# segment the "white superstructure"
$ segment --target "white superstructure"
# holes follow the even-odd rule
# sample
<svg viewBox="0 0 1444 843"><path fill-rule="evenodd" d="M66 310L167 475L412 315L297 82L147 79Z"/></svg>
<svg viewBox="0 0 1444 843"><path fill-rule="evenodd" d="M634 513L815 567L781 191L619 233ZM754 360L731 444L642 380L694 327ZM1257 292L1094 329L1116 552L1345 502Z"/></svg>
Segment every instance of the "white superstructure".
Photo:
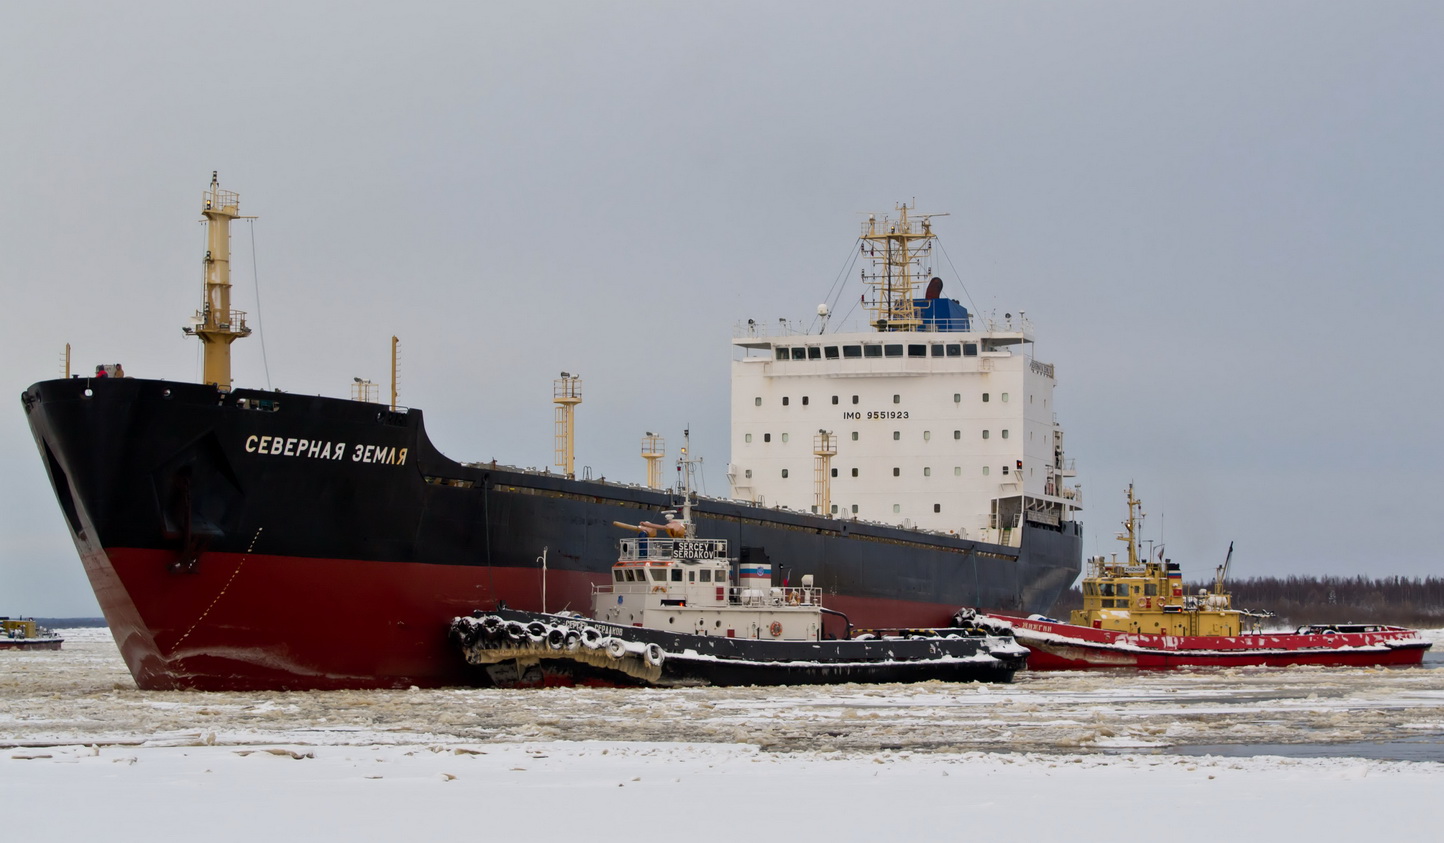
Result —
<svg viewBox="0 0 1444 843"><path fill-rule="evenodd" d="M866 279L873 289L871 330L842 333L792 331L785 322L770 332L753 323L740 327L733 341L731 462L728 472L735 498L810 512L954 533L966 538L1017 546L1024 520L1052 526L1071 520L1081 501L1054 412L1055 367L1032 357L1033 326L1021 314L981 320L954 301L939 298L942 282L934 278L925 298L913 298L912 278L933 237L927 218L909 221L905 205L897 222L869 220L862 238L862 254L880 267Z"/></svg>

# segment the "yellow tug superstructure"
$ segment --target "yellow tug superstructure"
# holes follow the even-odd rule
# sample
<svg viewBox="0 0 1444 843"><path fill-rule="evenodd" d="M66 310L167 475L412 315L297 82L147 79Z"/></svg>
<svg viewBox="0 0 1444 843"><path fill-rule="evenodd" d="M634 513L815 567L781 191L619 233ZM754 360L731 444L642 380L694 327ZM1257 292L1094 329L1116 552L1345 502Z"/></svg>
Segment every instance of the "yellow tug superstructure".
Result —
<svg viewBox="0 0 1444 843"><path fill-rule="evenodd" d="M1142 505L1131 484L1128 488L1128 517L1117 539L1127 544L1127 558L1097 556L1087 560L1082 586L1083 608L1072 612L1071 621L1074 625L1122 632L1188 636L1238 636L1247 627L1249 631L1257 631L1262 616L1233 609L1231 595L1222 588L1228 562L1219 568L1213 591L1200 589L1197 595L1185 595L1180 567L1168 559L1140 558L1138 536L1143 520Z"/></svg>

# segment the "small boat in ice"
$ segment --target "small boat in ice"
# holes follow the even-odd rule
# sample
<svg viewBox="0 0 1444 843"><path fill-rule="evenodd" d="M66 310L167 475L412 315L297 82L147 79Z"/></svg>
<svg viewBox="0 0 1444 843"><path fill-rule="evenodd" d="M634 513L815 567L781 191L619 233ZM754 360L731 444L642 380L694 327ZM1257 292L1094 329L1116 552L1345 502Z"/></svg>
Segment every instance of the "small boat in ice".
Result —
<svg viewBox="0 0 1444 843"><path fill-rule="evenodd" d="M1100 556L1088 560L1083 586L1084 609L1073 611L1070 624L1035 614L1026 618L994 613L979 615L983 620L1011 623L1017 640L1032 651L1027 666L1040 670L1109 667L1153 669L1206 666L1362 665L1418 665L1431 645L1414 630L1378 624L1332 624L1303 626L1292 632L1266 631L1263 624L1273 615L1236 609L1223 585L1232 551L1217 571L1213 590L1200 589L1197 595L1185 595L1180 567L1170 560L1139 558L1138 532L1141 527L1141 504L1129 486L1128 496L1129 515L1119 539L1127 543L1127 561Z"/></svg>
<svg viewBox="0 0 1444 843"><path fill-rule="evenodd" d="M482 666L494 684L505 687L587 684L620 685L768 685L942 681L1008 682L1024 664L1027 651L1016 643L1004 624L995 630L979 619L954 628L855 631L844 615L824 608L812 575L802 576L800 586L774 585L769 561L733 559L725 539L697 538L691 518L690 460L682 459L688 481L680 517L665 524L620 525L639 534L621 541L609 584L594 586L591 618L570 612L548 613L500 608L454 619L450 633L470 664ZM829 638L824 619L830 619L839 636Z"/></svg>
<svg viewBox="0 0 1444 843"><path fill-rule="evenodd" d="M38 624L33 618L18 618L0 617L0 649L43 650L60 650L64 639L56 633Z"/></svg>

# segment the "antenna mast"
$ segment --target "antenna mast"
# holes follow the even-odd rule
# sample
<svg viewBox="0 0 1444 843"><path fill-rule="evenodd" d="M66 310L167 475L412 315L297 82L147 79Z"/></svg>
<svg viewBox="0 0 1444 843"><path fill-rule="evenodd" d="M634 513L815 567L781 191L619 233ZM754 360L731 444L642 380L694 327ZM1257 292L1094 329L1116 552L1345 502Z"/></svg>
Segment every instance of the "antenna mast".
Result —
<svg viewBox="0 0 1444 843"><path fill-rule="evenodd" d="M872 260L874 267L870 274L865 268L862 273L863 281L873 289L873 300L865 304L873 316L871 324L880 331L916 331L923 323L914 302L914 283L921 269L924 275L931 274L931 267L921 267L922 258L930 256L934 236L931 230L931 217L943 214L918 215L910 220L908 204L898 206L899 218L894 222L885 216L880 222L872 214L862 228L861 247L864 254Z"/></svg>
<svg viewBox="0 0 1444 843"><path fill-rule="evenodd" d="M661 461L665 456L665 443L663 437L648 431L642 440L641 456L647 461L647 487L655 489L662 489Z"/></svg>
<svg viewBox="0 0 1444 843"><path fill-rule="evenodd" d="M230 221L236 219L255 219L239 215L237 193L219 189L217 172L213 170L211 186L203 195L203 214L208 227L207 248L204 260L205 272L203 309L197 311L190 326L183 328L184 333L198 337L203 345L203 383L216 385L222 392L228 392L232 385L230 346L233 340L250 335L251 330L246 324L244 312L230 310Z"/></svg>

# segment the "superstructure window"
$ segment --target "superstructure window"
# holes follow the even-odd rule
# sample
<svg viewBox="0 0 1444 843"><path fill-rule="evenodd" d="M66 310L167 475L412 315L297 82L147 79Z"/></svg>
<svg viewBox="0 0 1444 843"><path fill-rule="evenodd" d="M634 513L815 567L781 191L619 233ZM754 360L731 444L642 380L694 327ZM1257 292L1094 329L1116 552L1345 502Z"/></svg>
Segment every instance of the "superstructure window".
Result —
<svg viewBox="0 0 1444 843"><path fill-rule="evenodd" d="M791 349L791 359L796 360L801 360L806 359L807 351L805 347L796 347Z"/></svg>
<svg viewBox="0 0 1444 843"><path fill-rule="evenodd" d="M892 471L893 471L893 476L897 477L900 476L900 467L894 467Z"/></svg>
<svg viewBox="0 0 1444 843"><path fill-rule="evenodd" d="M821 359L822 351L819 347L812 346L807 348L807 359L812 360Z"/></svg>
<svg viewBox="0 0 1444 843"><path fill-rule="evenodd" d="M886 357L902 357L904 349L902 344L886 344L884 347Z"/></svg>
<svg viewBox="0 0 1444 843"><path fill-rule="evenodd" d="M859 469L855 467L851 469L851 476L855 478L859 476Z"/></svg>
<svg viewBox="0 0 1444 843"><path fill-rule="evenodd" d="M990 467L985 464L982 468L982 474L987 477L990 473Z"/></svg>
<svg viewBox="0 0 1444 843"><path fill-rule="evenodd" d="M844 358L862 358L862 348L858 345L847 345L842 348Z"/></svg>
<svg viewBox="0 0 1444 843"><path fill-rule="evenodd" d="M856 504L851 504L851 513L856 515L859 511L859 506Z"/></svg>
<svg viewBox="0 0 1444 843"><path fill-rule="evenodd" d="M907 347L907 357L926 357L927 346L922 344L909 344Z"/></svg>
<svg viewBox="0 0 1444 843"><path fill-rule="evenodd" d="M1005 403L1009 401L1009 393L1005 392L1001 394L1001 400Z"/></svg>
<svg viewBox="0 0 1444 843"><path fill-rule="evenodd" d="M986 393L982 393L982 403L989 403L990 399L990 394L985 392Z"/></svg>
<svg viewBox="0 0 1444 843"><path fill-rule="evenodd" d="M962 356L962 348L960 344L946 344L946 357L957 357Z"/></svg>
<svg viewBox="0 0 1444 843"><path fill-rule="evenodd" d="M870 344L868 345L863 345L864 357L869 358L879 358L883 356L883 351L882 346Z"/></svg>
<svg viewBox="0 0 1444 843"><path fill-rule="evenodd" d="M752 479L752 469L745 469L744 475L746 479Z"/></svg>
<svg viewBox="0 0 1444 843"><path fill-rule="evenodd" d="M781 433L781 441L785 443L789 441L789 433Z"/></svg>
<svg viewBox="0 0 1444 843"><path fill-rule="evenodd" d="M809 396L802 396L801 403L805 406L809 404Z"/></svg>
<svg viewBox="0 0 1444 843"><path fill-rule="evenodd" d="M923 477L931 477L931 471L930 467L924 467L923 472Z"/></svg>
<svg viewBox="0 0 1444 843"><path fill-rule="evenodd" d="M744 439L745 443L752 443L752 435L753 434L749 433L744 434Z"/></svg>
<svg viewBox="0 0 1444 843"><path fill-rule="evenodd" d="M703 569L699 571L699 582L711 582L711 577L712 571L708 569Z"/></svg>
<svg viewBox="0 0 1444 843"><path fill-rule="evenodd" d="M892 508L894 513L900 513L900 504L893 504Z"/></svg>
<svg viewBox="0 0 1444 843"><path fill-rule="evenodd" d="M1004 440L1009 438L1009 430L1004 428L1001 432L1001 436Z"/></svg>
<svg viewBox="0 0 1444 843"><path fill-rule="evenodd" d="M830 468L831 477L839 477L839 472L837 468Z"/></svg>
<svg viewBox="0 0 1444 843"><path fill-rule="evenodd" d="M978 352L978 345L975 343L963 343L963 356L977 356Z"/></svg>
<svg viewBox="0 0 1444 843"><path fill-rule="evenodd" d="M675 568L670 571L671 577L671 581L676 582L681 582L683 578L683 571L679 568Z"/></svg>
<svg viewBox="0 0 1444 843"><path fill-rule="evenodd" d="M614 570L613 573L614 577L614 581L619 583L623 582L624 578L622 570Z"/></svg>
<svg viewBox="0 0 1444 843"><path fill-rule="evenodd" d="M960 404L961 400L961 394L956 392L953 396L953 400L955 404Z"/></svg>
<svg viewBox="0 0 1444 843"><path fill-rule="evenodd" d="M858 441L859 437L859 433L856 431L851 431L851 437L852 441Z"/></svg>
<svg viewBox="0 0 1444 843"><path fill-rule="evenodd" d="M933 344L931 347L931 357L942 357L945 353L945 348L943 344Z"/></svg>
<svg viewBox="0 0 1444 843"><path fill-rule="evenodd" d="M933 509L934 513L940 513L941 509L940 504L935 503Z"/></svg>
<svg viewBox="0 0 1444 843"><path fill-rule="evenodd" d="M893 437L894 441L900 441L900 431L893 431Z"/></svg>
<svg viewBox="0 0 1444 843"><path fill-rule="evenodd" d="M784 480L789 477L789 470L785 468L781 470L781 476ZM1005 470L1006 472L1006 467Z"/></svg>
<svg viewBox="0 0 1444 843"><path fill-rule="evenodd" d="M824 348L824 355L825 359L839 359L839 347L835 346L828 346Z"/></svg>
<svg viewBox="0 0 1444 843"><path fill-rule="evenodd" d="M788 406L790 400L788 396L783 396L781 400L782 406Z"/></svg>
<svg viewBox="0 0 1444 843"><path fill-rule="evenodd" d="M770 443L771 439L771 433L764 433L764 443Z"/></svg>
<svg viewBox="0 0 1444 843"><path fill-rule="evenodd" d="M831 398L831 404L835 405L839 404L839 396L833 395Z"/></svg>
<svg viewBox="0 0 1444 843"><path fill-rule="evenodd" d="M954 476L961 476L962 471L961 466L954 466Z"/></svg>
<svg viewBox="0 0 1444 843"><path fill-rule="evenodd" d="M961 440L961 430L954 430L954 440Z"/></svg>
<svg viewBox="0 0 1444 843"><path fill-rule="evenodd" d="M893 404L900 404L900 394L893 394Z"/></svg>
<svg viewBox="0 0 1444 843"><path fill-rule="evenodd" d="M856 405L859 404L859 396L857 395L853 395L852 398L852 404Z"/></svg>
<svg viewBox="0 0 1444 843"><path fill-rule="evenodd" d="M990 431L985 428L982 432L982 439L986 440L990 438Z"/></svg>
<svg viewBox="0 0 1444 843"><path fill-rule="evenodd" d="M762 398L759 396L754 399L754 405L760 407L762 404Z"/></svg>
<svg viewBox="0 0 1444 843"><path fill-rule="evenodd" d="M777 360L785 360L789 359L789 349L781 347L777 347L775 350L775 355Z"/></svg>
<svg viewBox="0 0 1444 843"><path fill-rule="evenodd" d="M923 437L924 441L930 441L931 435L930 431L925 430L923 433Z"/></svg>

